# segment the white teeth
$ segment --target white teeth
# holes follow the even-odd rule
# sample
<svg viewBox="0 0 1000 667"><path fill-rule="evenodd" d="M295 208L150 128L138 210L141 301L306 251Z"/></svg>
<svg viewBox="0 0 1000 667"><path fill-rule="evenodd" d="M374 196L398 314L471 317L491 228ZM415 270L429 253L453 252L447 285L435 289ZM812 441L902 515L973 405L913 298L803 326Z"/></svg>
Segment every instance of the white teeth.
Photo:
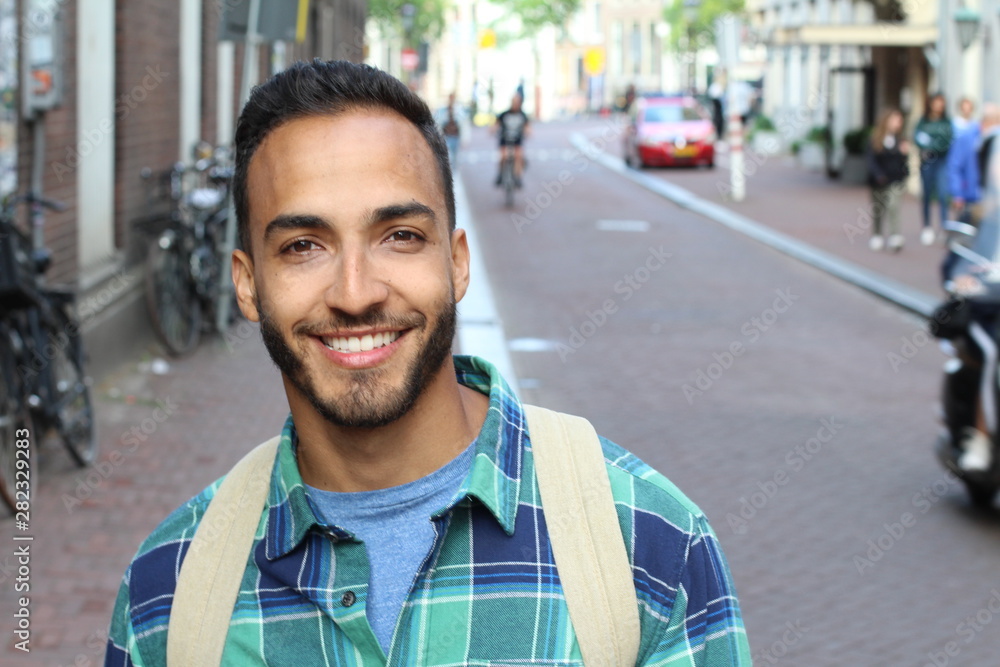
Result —
<svg viewBox="0 0 1000 667"><path fill-rule="evenodd" d="M355 352L368 351L388 345L395 341L400 336L399 332L385 332L372 335L370 333L360 337L330 337L322 339L325 345L331 349L340 352Z"/></svg>

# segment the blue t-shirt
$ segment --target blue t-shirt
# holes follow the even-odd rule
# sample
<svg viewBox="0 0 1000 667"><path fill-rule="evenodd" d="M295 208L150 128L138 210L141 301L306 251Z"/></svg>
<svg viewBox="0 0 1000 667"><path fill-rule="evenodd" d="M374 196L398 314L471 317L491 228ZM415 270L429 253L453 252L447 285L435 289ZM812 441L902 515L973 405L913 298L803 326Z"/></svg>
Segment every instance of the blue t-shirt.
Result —
<svg viewBox="0 0 1000 667"><path fill-rule="evenodd" d="M435 531L431 517L449 504L458 492L470 470L474 456L474 446L470 445L465 451L443 467L427 476L404 485L372 491L347 493L327 491L308 486L309 497L315 505L318 516L328 524L338 526L348 531L365 544L370 566L366 615L383 651L388 654L397 619L421 565L433 546Z"/></svg>

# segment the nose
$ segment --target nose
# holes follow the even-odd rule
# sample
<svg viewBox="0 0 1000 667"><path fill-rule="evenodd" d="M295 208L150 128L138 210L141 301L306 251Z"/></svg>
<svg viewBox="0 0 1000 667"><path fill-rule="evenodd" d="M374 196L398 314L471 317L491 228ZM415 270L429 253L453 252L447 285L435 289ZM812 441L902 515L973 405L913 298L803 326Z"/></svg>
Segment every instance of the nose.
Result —
<svg viewBox="0 0 1000 667"><path fill-rule="evenodd" d="M342 248L336 264L336 274L326 291L325 298L327 306L334 310L338 310L351 315L359 316L388 299L389 289L385 277L381 275L377 265L369 250L362 244L351 244Z"/></svg>

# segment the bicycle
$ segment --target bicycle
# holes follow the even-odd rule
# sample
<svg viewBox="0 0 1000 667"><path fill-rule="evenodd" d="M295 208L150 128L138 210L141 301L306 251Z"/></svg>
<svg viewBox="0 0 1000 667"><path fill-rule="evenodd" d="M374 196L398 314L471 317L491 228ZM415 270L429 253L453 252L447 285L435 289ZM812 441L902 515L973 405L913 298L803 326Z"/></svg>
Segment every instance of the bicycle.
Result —
<svg viewBox="0 0 1000 667"><path fill-rule="evenodd" d="M192 167L177 162L169 172L172 211L166 226L152 240L146 262L146 301L154 329L169 354L173 356L181 356L191 351L197 346L204 328L203 321L212 322L221 295L225 292L222 280L224 273L223 259L224 238L228 214L229 183L232 170L213 159L202 159ZM199 180L198 187L185 187L184 175L193 175Z"/></svg>
<svg viewBox="0 0 1000 667"><path fill-rule="evenodd" d="M45 248L35 248L31 240L16 224L13 213L17 205L23 203L29 205L33 227L40 229L44 222L44 209L64 210L61 203L30 193L6 199L0 211L0 367L4 388L0 401L0 498L11 509L29 486L31 449L20 444L35 442L55 429L73 461L82 468L95 461L98 449L90 390L91 380L84 371L84 352L79 323L74 316L75 292L45 285L43 276L51 261L51 253Z"/></svg>
<svg viewBox="0 0 1000 667"><path fill-rule="evenodd" d="M506 149L501 166L500 184L504 191L504 196L505 206L509 208L514 206L514 192L517 186L514 170L515 157L513 149Z"/></svg>

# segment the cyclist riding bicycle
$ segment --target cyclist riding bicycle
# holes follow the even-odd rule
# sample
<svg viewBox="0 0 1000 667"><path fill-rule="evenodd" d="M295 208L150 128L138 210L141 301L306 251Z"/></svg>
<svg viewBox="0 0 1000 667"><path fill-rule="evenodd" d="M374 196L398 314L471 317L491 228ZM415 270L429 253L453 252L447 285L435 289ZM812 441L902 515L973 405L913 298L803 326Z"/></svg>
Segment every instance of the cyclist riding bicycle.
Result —
<svg viewBox="0 0 1000 667"><path fill-rule="evenodd" d="M495 129L499 133L500 159L495 186L501 186L504 161L512 151L514 158L514 180L517 187L521 187L521 176L524 166L522 143L523 139L529 134L529 117L521 110L522 99L520 94L515 94L512 99L511 108L500 114L497 118Z"/></svg>

